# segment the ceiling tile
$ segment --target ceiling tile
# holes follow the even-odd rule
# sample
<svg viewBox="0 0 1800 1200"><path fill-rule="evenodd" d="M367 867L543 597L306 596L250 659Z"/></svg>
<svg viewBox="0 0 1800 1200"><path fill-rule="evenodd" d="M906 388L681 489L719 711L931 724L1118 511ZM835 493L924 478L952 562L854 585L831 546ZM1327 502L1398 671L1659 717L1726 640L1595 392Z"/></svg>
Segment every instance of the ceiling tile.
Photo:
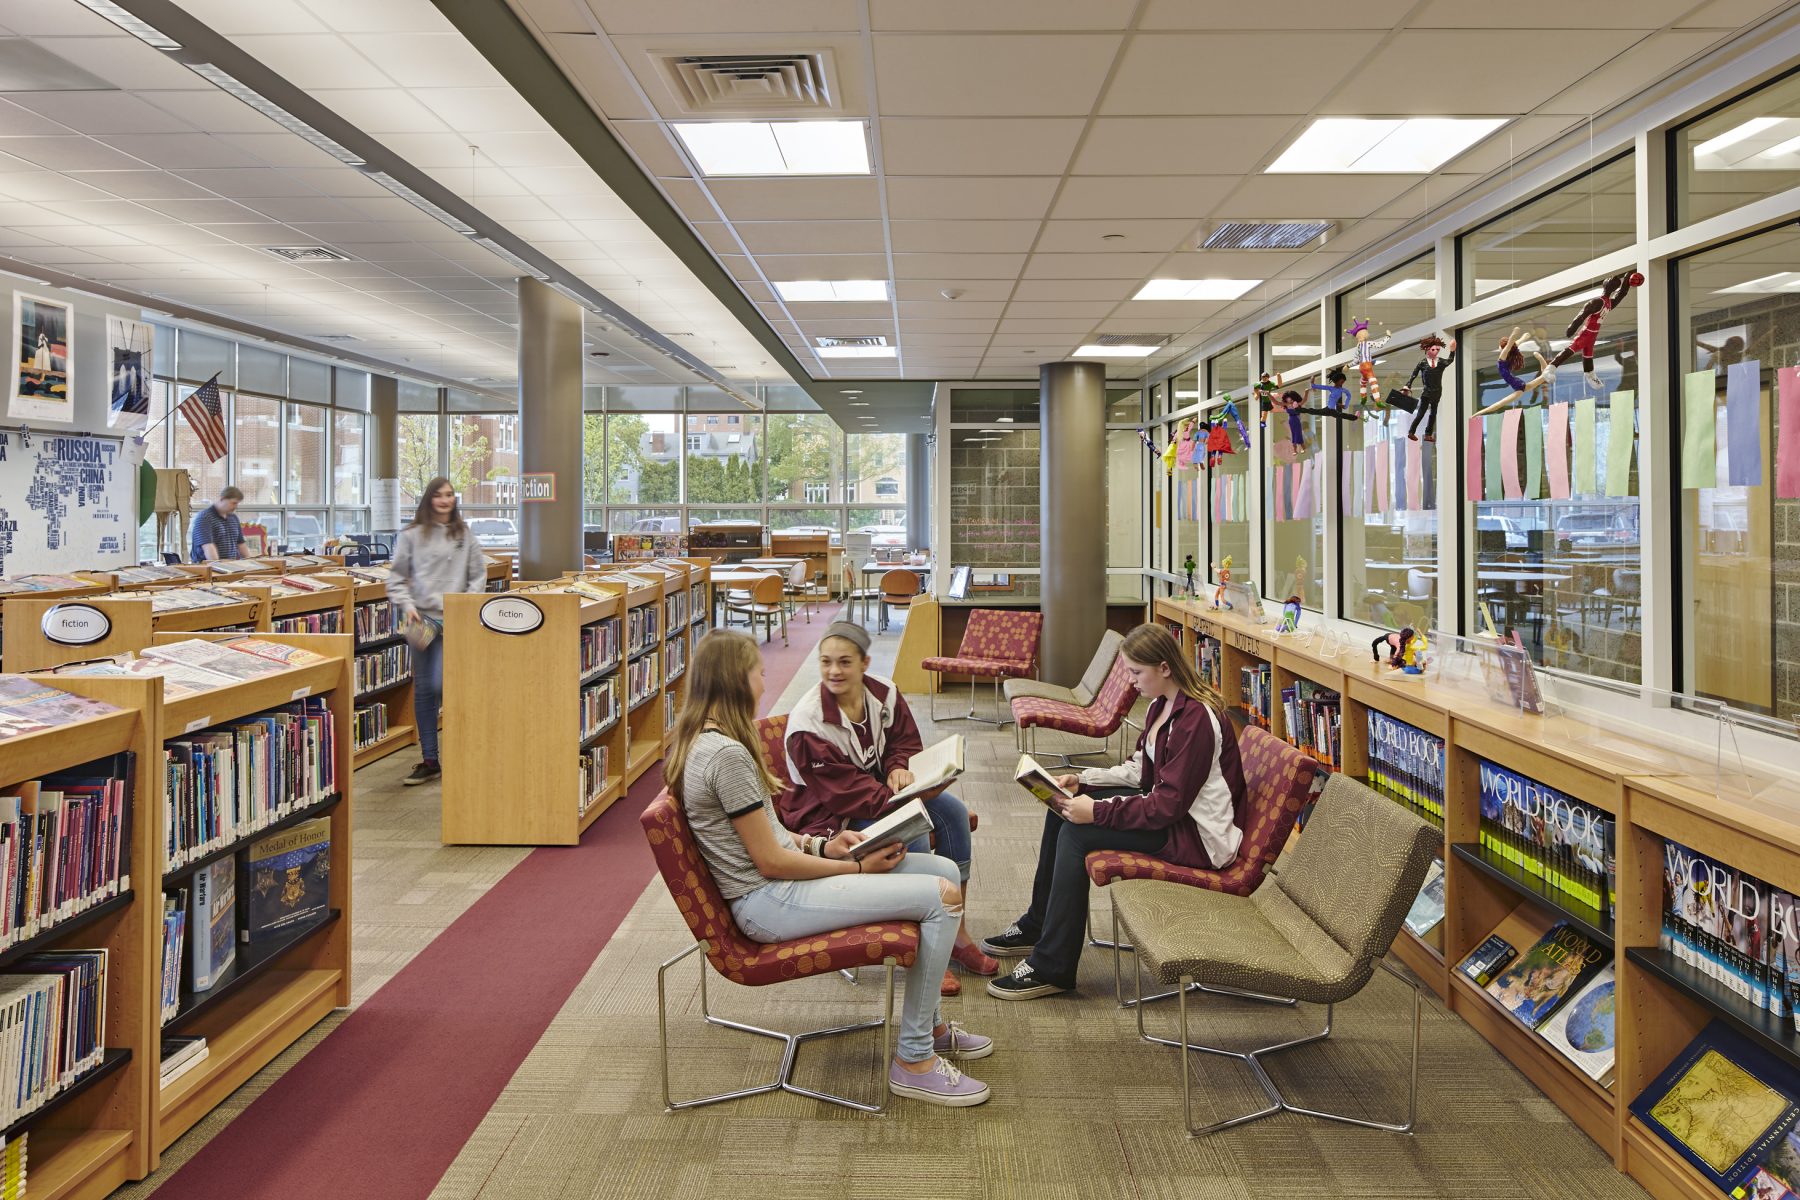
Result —
<svg viewBox="0 0 1800 1200"><path fill-rule="evenodd" d="M1011 280L1016 278L1026 258L1024 254L999 254L979 253L957 254L921 253L895 253L894 258L894 278L938 281L961 278ZM852 278L865 276L842 276Z"/></svg>
<svg viewBox="0 0 1800 1200"><path fill-rule="evenodd" d="M885 172L889 176L975 175L1062 175L1085 123L1079 118L883 118L879 123Z"/></svg>
<svg viewBox="0 0 1800 1200"><path fill-rule="evenodd" d="M1182 247L1195 229L1196 219L1190 218L1168 220L1053 220L1046 222L1036 250L1042 253L1103 253L1111 255L1136 252L1166 253Z"/></svg>
<svg viewBox="0 0 1800 1200"><path fill-rule="evenodd" d="M891 323L894 315L893 303L884 301L867 303L839 303L816 304L785 302L785 310L797 322L808 325L831 322L835 320L885 320Z"/></svg>
<svg viewBox="0 0 1800 1200"><path fill-rule="evenodd" d="M722 179L709 181L709 190L730 221L822 221L879 220L881 216L880 196L875 178L834 179L817 177L800 179Z"/></svg>
<svg viewBox="0 0 1800 1200"><path fill-rule="evenodd" d="M1096 301L1014 301L1007 306L1005 315L1009 319L1067 319L1071 320L1082 319L1097 320L1103 318L1116 306L1116 302L1100 300Z"/></svg>
<svg viewBox="0 0 1800 1200"><path fill-rule="evenodd" d="M960 293L956 298L979 301L1004 301L1011 296L1014 284L1010 278L1001 280L973 279L941 279L927 280L902 278L894 284L896 298L902 300L926 300L942 298L941 293L947 289Z"/></svg>
<svg viewBox="0 0 1800 1200"><path fill-rule="evenodd" d="M116 31L115 27L96 17L114 35L99 37L57 37L53 53L78 67L100 76L116 87L128 90L145 89L193 89L198 77L169 56L128 35ZM14 25L12 6L7 10L6 21L9 26Z"/></svg>
<svg viewBox="0 0 1800 1200"><path fill-rule="evenodd" d="M983 318L948 319L941 317L922 317L900 320L899 325L901 339L915 333L960 333L964 334L991 333L997 323L995 319Z"/></svg>
<svg viewBox="0 0 1800 1200"><path fill-rule="evenodd" d="M1212 31L1202 34L1139 34L1131 39L1099 111L1108 116L1200 113L1306 114L1378 45L1381 34L1333 29L1327 41L1314 31ZM1270 75L1272 63L1304 64L1304 68L1280 72L1278 80Z"/></svg>
<svg viewBox="0 0 1800 1200"><path fill-rule="evenodd" d="M880 221L797 221L745 222L732 223L746 248L754 255L771 254L789 254L886 253L882 225Z"/></svg>
<svg viewBox="0 0 1800 1200"><path fill-rule="evenodd" d="M1114 303L1125 299L1137 290L1140 281L1136 280L1019 280L1012 296L1015 301L1100 301Z"/></svg>
<svg viewBox="0 0 1800 1200"><path fill-rule="evenodd" d="M649 174L657 176L689 177L689 171L660 125L653 121L619 121L612 124L614 131L643 165Z"/></svg>
<svg viewBox="0 0 1800 1200"><path fill-rule="evenodd" d="M541 128L542 120L526 100L508 86L489 87L454 87L417 89L412 94L453 129L465 135L535 130Z"/></svg>
<svg viewBox="0 0 1800 1200"><path fill-rule="evenodd" d="M246 34L324 33L327 29L318 19L291 0L260 0L254 4L244 4L236 0L183 0L181 8L213 30L229 37Z"/></svg>
<svg viewBox="0 0 1800 1200"><path fill-rule="evenodd" d="M1407 19L1408 28L1482 29L1567 28L1574 24L1566 0L1520 0L1503 8L1485 4L1477 0L1427 0L1420 10ZM1678 19L1695 6L1695 0L1634 0L1630 5L1605 13L1606 20L1592 22L1596 26L1624 29L1658 29Z"/></svg>
<svg viewBox="0 0 1800 1200"><path fill-rule="evenodd" d="M29 95L16 94L6 97L0 97L0 129L4 129L7 136L61 136L76 132L68 127L21 106L19 101L30 99ZM83 93L62 93L79 95Z"/></svg>
<svg viewBox="0 0 1800 1200"><path fill-rule="evenodd" d="M1056 200L1052 215L1057 219L1175 218L1186 217L1193 221L1213 210L1238 182L1238 176L1186 176L1073 177L1067 180Z"/></svg>
<svg viewBox="0 0 1800 1200"><path fill-rule="evenodd" d="M928 319L964 319L990 322L999 318L1005 305L999 302L971 301L966 300L948 301L938 299L922 301L898 301L895 306L902 321Z"/></svg>
<svg viewBox="0 0 1800 1200"><path fill-rule="evenodd" d="M1308 218L1344 219L1364 216L1419 183L1423 175L1277 175L1257 174L1246 176L1236 190L1214 210L1219 217L1231 219Z"/></svg>
<svg viewBox="0 0 1800 1200"><path fill-rule="evenodd" d="M90 135L194 132L190 125L131 93L115 91L90 92L59 91L13 94L7 97L12 102L78 132ZM0 121L0 128L9 137L39 131L15 126L9 109L5 118Z"/></svg>
<svg viewBox="0 0 1800 1200"><path fill-rule="evenodd" d="M1076 175L1179 175L1200 172L1229 175L1247 173L1274 157L1274 147L1305 126L1297 117L1116 117L1095 119L1071 171Z"/></svg>
<svg viewBox="0 0 1800 1200"><path fill-rule="evenodd" d="M890 219L899 220L963 219L989 220L1014 219L1039 220L1048 208L1059 181L1053 177L976 177L890 177L886 184Z"/></svg>
<svg viewBox="0 0 1800 1200"><path fill-rule="evenodd" d="M709 34L745 27L747 20L758 32L856 31L862 26L856 0L758 0L752 20L735 0L662 0L648 5L639 0L588 0L589 6L607 32L615 35L665 33Z"/></svg>
<svg viewBox="0 0 1800 1200"><path fill-rule="evenodd" d="M447 30L440 33L362 33L349 35L344 40L403 88L462 88L489 81L499 82L501 77L476 46L458 32Z"/></svg>
<svg viewBox="0 0 1800 1200"><path fill-rule="evenodd" d="M1031 256L1023 274L1023 278L1042 279L1143 279L1167 258L1167 254L1069 253L1038 253Z"/></svg>
<svg viewBox="0 0 1800 1200"><path fill-rule="evenodd" d="M1546 112L1585 115L1601 111L1637 93L1645 81L1664 78L1689 59L1697 56L1721 39L1715 31L1667 31L1655 33L1623 54L1583 74L1571 76L1578 81L1543 105Z"/></svg>
<svg viewBox="0 0 1800 1200"><path fill-rule="evenodd" d="M656 113L640 92L637 80L629 71L622 69L602 39L591 32L584 22L576 32L551 33L546 39L553 55L568 77L603 115L612 119L653 119ZM574 5L579 0L562 0Z"/></svg>
<svg viewBox="0 0 1800 1200"><path fill-rule="evenodd" d="M1458 172L1482 174L1498 169L1540 147L1575 124L1577 119L1566 115L1531 115L1510 122L1448 164Z"/></svg>
<svg viewBox="0 0 1800 1200"><path fill-rule="evenodd" d="M866 279L887 277L887 259L880 255L854 254L837 255L794 254L790 255L760 255L757 261L770 280L823 279ZM756 277L753 269L748 275L739 277Z"/></svg>
<svg viewBox="0 0 1800 1200"><path fill-rule="evenodd" d="M1060 317L1022 317L1009 315L1001 321L998 328L1002 331L1010 333L1033 333L1043 335L1047 338L1054 335L1077 334L1083 333L1094 327L1093 319Z"/></svg>
<svg viewBox="0 0 1800 1200"><path fill-rule="evenodd" d="M1117 34L1044 34L1020 32L981 34L963 32L938 34L883 33L873 37L876 81L884 116L1084 116L1091 111L1122 40Z"/></svg>
<svg viewBox="0 0 1800 1200"><path fill-rule="evenodd" d="M1582 77L1641 38L1642 33L1603 28L1583 30L1580 36L1546 39L1535 26L1493 30L1402 30L1366 59L1356 74L1318 107L1326 115L1418 115L1465 116L1522 114L1533 110L1558 91L1563 80ZM1526 62L1532 63L1530 71L1470 71L1470 62ZM1403 78L1407 86L1395 86Z"/></svg>
<svg viewBox="0 0 1800 1200"><path fill-rule="evenodd" d="M1139 29L1238 30L1263 30L1276 23L1291 29L1318 30L1327 38L1344 29L1386 29L1400 21L1415 4L1417 0L1362 0L1350 6L1335 0L1282 0L1277 19L1267 10L1254 5L1230 3L1196 5L1192 0L1149 0L1139 21Z"/></svg>
<svg viewBox="0 0 1800 1200"><path fill-rule="evenodd" d="M236 45L289 82L301 88L353 88L386 78L376 65L335 34L244 35L233 39Z"/></svg>
<svg viewBox="0 0 1800 1200"><path fill-rule="evenodd" d="M1785 3L1773 4L1768 0L1711 0L1675 23L1682 27L1707 27L1733 30L1756 23L1769 14L1787 7Z"/></svg>
<svg viewBox="0 0 1800 1200"><path fill-rule="evenodd" d="M391 134L447 133L447 124L411 94L401 89L389 87L368 88L326 89L314 91L313 96L363 131L378 137Z"/></svg>
<svg viewBox="0 0 1800 1200"><path fill-rule="evenodd" d="M896 252L919 253L1022 253L1030 249L1040 225L1038 221L989 221L967 220L905 221L890 221L893 247Z"/></svg>
<svg viewBox="0 0 1800 1200"><path fill-rule="evenodd" d="M144 161L99 142L85 137L8 137L0 140L0 149L20 160L54 171L81 171L136 170L149 165Z"/></svg>

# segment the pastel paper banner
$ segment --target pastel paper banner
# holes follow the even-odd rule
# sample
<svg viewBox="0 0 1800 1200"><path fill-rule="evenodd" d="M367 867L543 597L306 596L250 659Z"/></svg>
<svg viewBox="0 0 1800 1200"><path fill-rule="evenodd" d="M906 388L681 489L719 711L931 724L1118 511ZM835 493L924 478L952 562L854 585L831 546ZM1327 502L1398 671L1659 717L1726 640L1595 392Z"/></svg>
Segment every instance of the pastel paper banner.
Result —
<svg viewBox="0 0 1800 1200"><path fill-rule="evenodd" d="M1635 441L1635 396L1633 391L1619 391L1612 394L1609 421L1609 443L1607 463L1606 495L1610 497L1623 497L1629 495L1629 480Z"/></svg>
<svg viewBox="0 0 1800 1200"><path fill-rule="evenodd" d="M1399 494L1395 501L1395 507L1402 512L1410 511L1409 498L1406 489L1407 463L1416 455L1412 443L1403 438L1393 437L1390 441L1393 477L1398 482Z"/></svg>
<svg viewBox="0 0 1800 1200"><path fill-rule="evenodd" d="M1569 446L1569 405L1566 401L1550 405L1546 460L1549 477L1549 494L1552 499L1566 499L1570 497L1568 452Z"/></svg>
<svg viewBox="0 0 1800 1200"><path fill-rule="evenodd" d="M1682 485L1684 489L1717 487L1716 430L1716 374L1709 369L1688 373L1684 378L1683 432L1682 445Z"/></svg>
<svg viewBox="0 0 1800 1200"><path fill-rule="evenodd" d="M1425 507L1423 501L1423 471L1424 455L1421 444L1409 447L1406 464L1406 510L1411 511L1420 511Z"/></svg>
<svg viewBox="0 0 1800 1200"><path fill-rule="evenodd" d="M1759 486L1763 483L1762 470L1760 380L1760 360L1746 360L1729 365L1727 380L1728 481L1731 486Z"/></svg>
<svg viewBox="0 0 1800 1200"><path fill-rule="evenodd" d="M1525 436L1525 477L1524 494L1526 499L1534 500L1542 497L1542 473L1544 453L1544 417L1539 410L1533 409L1522 419Z"/></svg>
<svg viewBox="0 0 1800 1200"><path fill-rule="evenodd" d="M1367 515L1379 513L1378 492L1378 464L1375 444L1368 444L1362 453L1363 463L1364 511Z"/></svg>
<svg viewBox="0 0 1800 1200"><path fill-rule="evenodd" d="M1393 491L1392 487L1393 475L1392 442L1384 438L1377 446L1379 505L1379 512L1387 513L1393 510Z"/></svg>
<svg viewBox="0 0 1800 1200"><path fill-rule="evenodd" d="M1570 491L1575 495L1596 495L1596 424L1597 402L1592 398L1583 398L1577 402L1575 411L1573 474Z"/></svg>
<svg viewBox="0 0 1800 1200"><path fill-rule="evenodd" d="M1502 500L1502 428L1503 414L1495 413L1482 418L1485 423L1483 438L1484 450L1485 498L1490 501Z"/></svg>
<svg viewBox="0 0 1800 1200"><path fill-rule="evenodd" d="M1782 498L1800 498L1800 367L1788 367L1778 371L1779 401L1779 416L1777 440L1777 497Z"/></svg>
<svg viewBox="0 0 1800 1200"><path fill-rule="evenodd" d="M1465 464L1464 501L1475 502L1483 497L1483 443L1484 419L1479 416L1468 417L1465 441Z"/></svg>
<svg viewBox="0 0 1800 1200"><path fill-rule="evenodd" d="M1296 468L1298 475L1298 485L1295 503L1294 520L1311 520L1317 511L1315 468L1316 456L1308 458Z"/></svg>
<svg viewBox="0 0 1800 1200"><path fill-rule="evenodd" d="M1271 489L1273 513L1273 519L1277 521L1288 520L1288 497L1287 468L1285 464L1276 464L1271 479Z"/></svg>
<svg viewBox="0 0 1800 1200"><path fill-rule="evenodd" d="M1346 515L1359 515L1359 505L1360 495L1356 486L1356 469L1360 462L1360 454L1353 450L1345 450L1340 453L1340 504L1342 512Z"/></svg>
<svg viewBox="0 0 1800 1200"><path fill-rule="evenodd" d="M1519 471L1519 449L1522 413L1518 407L1514 406L1502 412L1501 459L1504 498L1510 500L1524 499Z"/></svg>

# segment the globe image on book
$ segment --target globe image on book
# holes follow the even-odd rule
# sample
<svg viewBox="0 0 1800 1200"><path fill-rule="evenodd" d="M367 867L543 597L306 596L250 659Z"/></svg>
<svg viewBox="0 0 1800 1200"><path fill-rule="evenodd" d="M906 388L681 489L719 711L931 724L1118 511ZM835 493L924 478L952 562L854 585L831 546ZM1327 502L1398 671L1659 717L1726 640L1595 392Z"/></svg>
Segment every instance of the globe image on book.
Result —
<svg viewBox="0 0 1800 1200"><path fill-rule="evenodd" d="M1601 1053L1614 1047L1615 1013L1614 985L1609 983L1591 990L1580 998L1570 1013L1565 1026L1565 1037L1575 1050L1590 1053Z"/></svg>

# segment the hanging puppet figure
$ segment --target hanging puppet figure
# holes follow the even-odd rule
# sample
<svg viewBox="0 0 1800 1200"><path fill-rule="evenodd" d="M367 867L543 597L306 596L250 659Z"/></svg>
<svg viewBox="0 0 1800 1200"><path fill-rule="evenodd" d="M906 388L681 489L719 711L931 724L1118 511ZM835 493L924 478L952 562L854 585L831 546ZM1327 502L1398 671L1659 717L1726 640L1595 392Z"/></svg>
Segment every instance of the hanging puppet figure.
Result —
<svg viewBox="0 0 1800 1200"><path fill-rule="evenodd" d="M1232 556L1226 555L1221 563L1212 565L1219 580L1214 592L1211 606L1213 610L1229 610L1233 607L1225 595L1231 579Z"/></svg>
<svg viewBox="0 0 1800 1200"><path fill-rule="evenodd" d="M1206 465L1209 469L1215 466L1227 456L1234 453L1226 421L1223 416L1209 423L1205 445L1206 455Z"/></svg>
<svg viewBox="0 0 1800 1200"><path fill-rule="evenodd" d="M1524 353L1520 347L1520 331L1516 326L1499 345L1496 366L1503 382L1512 390L1500 400L1477 411L1474 415L1483 416L1505 409L1514 403L1532 400L1540 402L1548 398L1555 379L1555 367L1535 348L1533 353L1540 365L1540 373L1529 381L1522 380L1517 372L1524 366Z"/></svg>
<svg viewBox="0 0 1800 1200"><path fill-rule="evenodd" d="M1308 390L1324 393L1324 399L1328 407L1335 409L1338 414L1353 415L1349 409L1350 393L1346 386L1347 376L1343 367L1330 367L1325 376L1329 386L1322 386L1316 383L1309 385Z"/></svg>
<svg viewBox="0 0 1800 1200"><path fill-rule="evenodd" d="M1385 408L1382 398L1381 384L1375 374L1375 356L1390 340L1391 334L1386 331L1378 338L1370 337L1370 322L1365 319L1354 319L1349 331L1355 340L1354 353L1360 377L1358 395L1364 412Z"/></svg>
<svg viewBox="0 0 1800 1200"><path fill-rule="evenodd" d="M1422 421L1425 425L1424 442L1435 442L1435 426L1438 408L1442 395L1442 382L1445 370L1454 364L1456 343L1454 337L1447 343L1435 333L1421 339L1420 345L1425 355L1414 369L1406 384L1399 390L1410 396L1412 384L1422 378L1423 384L1407 437L1415 441L1420 440L1419 428ZM1448 353L1440 358L1440 350Z"/></svg>
<svg viewBox="0 0 1800 1200"><path fill-rule="evenodd" d="M1252 388L1259 412L1259 423L1266 428L1268 414L1279 406L1277 395L1283 385L1282 376L1265 371L1259 375L1258 381Z"/></svg>
<svg viewBox="0 0 1800 1200"><path fill-rule="evenodd" d="M1179 451L1179 435L1172 438L1160 454L1161 460L1167 474L1172 475L1176 469Z"/></svg>
<svg viewBox="0 0 1800 1200"><path fill-rule="evenodd" d="M1196 418L1189 417L1183 421L1176 440L1178 445L1177 462L1178 467L1189 467L1195 465L1195 455L1201 444L1196 432Z"/></svg>
<svg viewBox="0 0 1800 1200"><path fill-rule="evenodd" d="M1290 440L1293 446L1293 454L1297 458L1306 452L1306 439L1301 415L1303 399L1298 392L1291 390L1283 391L1277 403L1287 415Z"/></svg>
<svg viewBox="0 0 1800 1200"><path fill-rule="evenodd" d="M1567 327L1566 335L1573 340L1550 360L1551 367L1561 366L1579 354L1582 359L1584 379L1589 387L1600 391L1603 387L1594 370L1593 356L1599 332L1607 314L1625 299L1631 289L1644 283L1643 274L1633 271L1614 275L1602 284L1602 295L1587 302Z"/></svg>
<svg viewBox="0 0 1800 1200"><path fill-rule="evenodd" d="M1230 394L1225 395L1221 412L1222 418L1230 420L1236 428L1245 448L1250 447L1250 437L1239 410Z"/></svg>

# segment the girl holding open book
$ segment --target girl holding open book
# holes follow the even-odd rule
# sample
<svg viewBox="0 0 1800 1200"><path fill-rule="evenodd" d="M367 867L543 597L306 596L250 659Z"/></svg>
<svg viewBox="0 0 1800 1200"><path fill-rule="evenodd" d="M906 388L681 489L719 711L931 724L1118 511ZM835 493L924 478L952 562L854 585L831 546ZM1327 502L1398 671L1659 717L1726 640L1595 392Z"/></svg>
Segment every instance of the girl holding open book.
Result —
<svg viewBox="0 0 1800 1200"><path fill-rule="evenodd" d="M778 942L872 922L915 921L920 927L920 950L906 977L897 1053L890 1067L889 1088L894 1094L950 1107L976 1106L989 1098L988 1086L963 1074L946 1058L979 1059L993 1053L993 1041L941 1020L935 982L948 963L961 921L963 899L955 863L931 854L910 854L898 842L857 860L852 851L865 835L849 829L828 838L793 834L779 821L771 798L782 786L762 760L754 717L764 687L764 663L753 639L736 631L714 630L700 638L691 665L688 697L678 716L663 769L669 791L680 800L700 851L740 929L755 941Z"/></svg>
<svg viewBox="0 0 1800 1200"><path fill-rule="evenodd" d="M1089 890L1085 858L1093 850L1129 850L1198 869L1220 869L1234 861L1243 836L1233 819L1245 786L1235 732L1228 719L1201 698L1201 680L1170 634L1158 624L1136 627L1124 640L1120 653L1137 691L1151 701L1136 752L1118 767L1088 769L1055 779L1071 796L1054 796L1045 820L1030 908L1013 925L982 943L990 954L1025 957L1011 973L988 982L988 993L1003 1000L1028 1000L1072 989L1086 936Z"/></svg>
<svg viewBox="0 0 1800 1200"><path fill-rule="evenodd" d="M924 749L917 725L899 688L890 680L869 673L871 640L865 628L852 622L838 621L828 627L819 647L821 686L802 697L789 717L785 741L787 769L795 790L782 804L781 817L797 832L828 834L844 828L862 830L889 811L896 796L915 782L908 763ZM908 847L917 853L935 852L956 863L965 894L970 876L972 845L969 812L961 800L941 788L921 795L934 832ZM998 966L962 929L952 958L972 973L985 976L997 973ZM940 988L943 995L959 995L961 983L947 968Z"/></svg>

